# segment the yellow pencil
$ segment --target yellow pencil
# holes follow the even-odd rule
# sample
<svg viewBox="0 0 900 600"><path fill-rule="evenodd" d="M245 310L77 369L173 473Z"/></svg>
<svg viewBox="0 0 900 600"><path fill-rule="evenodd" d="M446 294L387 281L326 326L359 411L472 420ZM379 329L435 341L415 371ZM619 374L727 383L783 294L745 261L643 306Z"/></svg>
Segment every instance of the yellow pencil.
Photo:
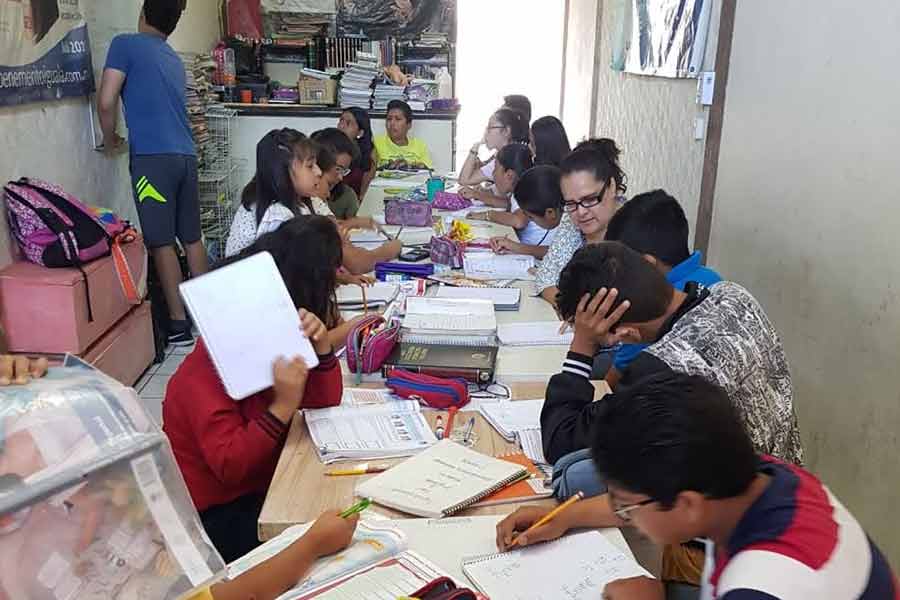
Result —
<svg viewBox="0 0 900 600"><path fill-rule="evenodd" d="M564 510L584 497L583 492L579 491L565 502L557 507L532 525L526 531L521 533L514 537L510 545L510 549L517 544L519 537L533 530L546 524Z"/></svg>

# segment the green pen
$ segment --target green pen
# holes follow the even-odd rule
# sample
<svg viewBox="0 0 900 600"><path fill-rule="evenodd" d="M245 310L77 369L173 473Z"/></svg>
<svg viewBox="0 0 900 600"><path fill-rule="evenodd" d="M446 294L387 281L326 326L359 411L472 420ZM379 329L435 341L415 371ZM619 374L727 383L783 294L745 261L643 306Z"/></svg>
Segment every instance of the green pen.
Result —
<svg viewBox="0 0 900 600"><path fill-rule="evenodd" d="M366 498L365 498L348 508L339 515L342 518L346 518L359 513L368 508L371 504L371 500Z"/></svg>

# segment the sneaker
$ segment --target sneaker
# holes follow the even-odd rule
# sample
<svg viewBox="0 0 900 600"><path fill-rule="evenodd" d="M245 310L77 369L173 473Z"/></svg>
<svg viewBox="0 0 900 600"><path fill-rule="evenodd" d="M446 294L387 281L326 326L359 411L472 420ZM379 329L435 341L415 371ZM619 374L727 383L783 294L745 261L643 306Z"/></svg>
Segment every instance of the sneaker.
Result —
<svg viewBox="0 0 900 600"><path fill-rule="evenodd" d="M169 333L167 339L167 344L172 346L183 347L193 345L194 340L189 323L186 321L181 322L173 321L171 324L172 328Z"/></svg>

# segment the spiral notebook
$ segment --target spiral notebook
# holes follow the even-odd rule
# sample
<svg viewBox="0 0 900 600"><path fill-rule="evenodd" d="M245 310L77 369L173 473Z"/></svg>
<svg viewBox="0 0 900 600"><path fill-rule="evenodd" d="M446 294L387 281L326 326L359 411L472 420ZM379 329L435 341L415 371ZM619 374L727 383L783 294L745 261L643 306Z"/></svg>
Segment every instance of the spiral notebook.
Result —
<svg viewBox="0 0 900 600"><path fill-rule="evenodd" d="M652 577L647 571L599 532L589 531L563 537L557 540L531 547L467 559L463 561L462 570L480 592L491 598L515 598L519 600L542 600L548 598L565 598L573 600L588 600L600 597L606 584L616 580L640 576Z"/></svg>
<svg viewBox="0 0 900 600"><path fill-rule="evenodd" d="M309 368L317 366L319 361L311 344L302 332L298 313L272 257L268 252L261 252L183 283L179 287L180 293L201 335L210 357L229 396L238 401L273 385L272 363L280 356L290 357L301 356Z"/></svg>
<svg viewBox="0 0 900 600"><path fill-rule="evenodd" d="M379 504L414 515L431 518L443 518L465 509L493 493L528 476L528 470L521 465L482 454L449 440L442 440L428 449L381 474L360 484L355 491L358 496L369 498Z"/></svg>

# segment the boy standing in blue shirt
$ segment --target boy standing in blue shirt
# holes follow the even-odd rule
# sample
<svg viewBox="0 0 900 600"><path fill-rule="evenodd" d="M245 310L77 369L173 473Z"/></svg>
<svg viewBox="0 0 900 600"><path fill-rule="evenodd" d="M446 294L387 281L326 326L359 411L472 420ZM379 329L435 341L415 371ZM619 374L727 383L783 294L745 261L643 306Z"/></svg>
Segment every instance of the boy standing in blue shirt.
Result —
<svg viewBox="0 0 900 600"><path fill-rule="evenodd" d="M185 0L145 0L138 25L138 33L120 35L114 38L109 49L98 98L99 112L105 147L110 150L120 147L124 140L115 132L120 96L123 103L129 137L132 186L144 240L152 255L168 305L171 319L168 342L174 345L190 345L193 339L178 289L182 276L176 248L176 238L185 250L192 277L208 271L207 256L201 238L197 157L186 107L186 78L183 62L167 42L185 8Z"/></svg>
<svg viewBox="0 0 900 600"><path fill-rule="evenodd" d="M701 288L708 287L722 280L717 272L702 265L702 253L698 251L691 253L688 248L689 227L684 211L676 199L662 190L658 189L634 197L621 208L609 222L605 240L620 242L640 253L661 272L675 289L683 292L688 282L696 282ZM610 369L605 378L610 387L615 388L624 370L647 345L643 344L624 344L617 349Z"/></svg>

